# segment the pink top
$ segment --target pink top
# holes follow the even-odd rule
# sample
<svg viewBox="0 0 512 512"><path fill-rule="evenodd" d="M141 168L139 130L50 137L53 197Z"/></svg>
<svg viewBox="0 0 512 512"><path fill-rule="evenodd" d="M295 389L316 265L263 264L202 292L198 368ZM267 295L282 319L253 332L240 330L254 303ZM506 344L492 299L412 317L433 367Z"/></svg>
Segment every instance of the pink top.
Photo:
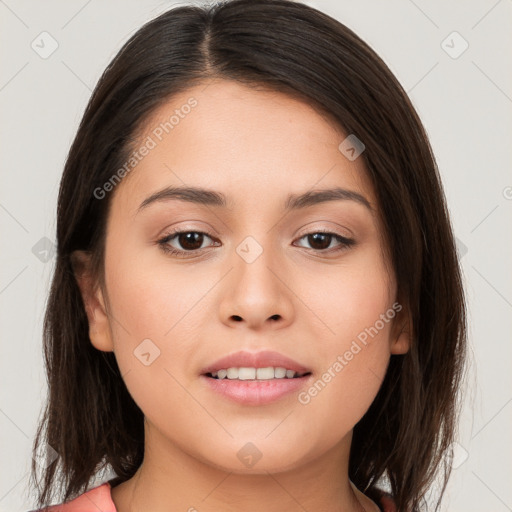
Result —
<svg viewBox="0 0 512 512"><path fill-rule="evenodd" d="M82 494L76 498L64 504L50 506L45 509L36 510L32 512L117 512L111 497L111 486L108 481ZM392 499L389 495L383 495L380 499L379 506L383 512L396 512L396 507Z"/></svg>
<svg viewBox="0 0 512 512"><path fill-rule="evenodd" d="M109 512L117 512L111 497L111 487L109 482L106 482L80 495L74 499L64 504L50 506L45 509L36 510L31 512Z"/></svg>

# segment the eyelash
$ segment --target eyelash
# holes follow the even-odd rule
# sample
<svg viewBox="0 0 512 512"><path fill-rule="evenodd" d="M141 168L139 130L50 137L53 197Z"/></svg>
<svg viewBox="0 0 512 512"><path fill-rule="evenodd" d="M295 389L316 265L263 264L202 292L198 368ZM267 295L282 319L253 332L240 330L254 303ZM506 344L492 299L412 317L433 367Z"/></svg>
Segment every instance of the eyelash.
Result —
<svg viewBox="0 0 512 512"><path fill-rule="evenodd" d="M169 246L168 243L179 235L193 233L205 235L213 240L213 236L206 232L190 230L186 230L182 231L176 231L166 235L157 242L161 249L167 254L182 258L186 258L195 253L202 252L205 248L186 251L179 250ZM337 249L324 249L320 250L304 248L321 254L330 253L337 253L348 249L357 243L354 239L347 238L332 232L325 230L316 230L302 235L298 240L314 234L321 234L330 235L341 244Z"/></svg>

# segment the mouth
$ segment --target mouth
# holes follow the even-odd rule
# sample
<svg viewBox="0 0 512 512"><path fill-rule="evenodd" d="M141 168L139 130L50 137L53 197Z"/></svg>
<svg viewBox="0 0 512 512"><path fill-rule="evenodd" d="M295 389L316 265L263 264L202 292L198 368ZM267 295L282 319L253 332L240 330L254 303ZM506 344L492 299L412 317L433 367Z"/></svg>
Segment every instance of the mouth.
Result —
<svg viewBox="0 0 512 512"><path fill-rule="evenodd" d="M283 367L231 367L203 373L200 377L203 383L216 395L243 406L264 406L295 395L310 384L313 377L310 371L302 373Z"/></svg>
<svg viewBox="0 0 512 512"><path fill-rule="evenodd" d="M234 380L263 380L282 379L301 378L307 374L311 374L311 369L284 355L274 351L264 350L256 353L245 350L230 354L216 361L205 367L200 371L200 375L221 380L225 379Z"/></svg>
<svg viewBox="0 0 512 512"><path fill-rule="evenodd" d="M230 354L218 360L203 368L200 372L201 381L215 394L236 403L246 406L260 406L273 403L291 396L307 386L313 378L311 369L284 355L274 351L264 350L256 353L245 350Z"/></svg>
<svg viewBox="0 0 512 512"><path fill-rule="evenodd" d="M218 371L206 372L203 375L209 378L217 380L236 381L271 381L278 380L299 379L311 375L310 371L300 372L283 367L264 367L260 368L252 367L229 367L231 368L219 369Z"/></svg>

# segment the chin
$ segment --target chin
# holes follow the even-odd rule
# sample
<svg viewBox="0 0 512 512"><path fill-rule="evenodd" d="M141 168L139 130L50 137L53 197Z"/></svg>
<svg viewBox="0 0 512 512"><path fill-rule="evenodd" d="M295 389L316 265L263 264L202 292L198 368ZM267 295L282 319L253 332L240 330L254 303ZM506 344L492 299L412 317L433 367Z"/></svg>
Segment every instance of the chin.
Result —
<svg viewBox="0 0 512 512"><path fill-rule="evenodd" d="M252 475L285 472L296 468L305 462L304 454L297 453L296 447L291 445L286 447L281 444L277 447L267 441L256 442L245 441L236 444L236 449L231 446L225 448L224 450L217 445L216 453L212 454L211 450L204 456L199 457L206 463L220 470L231 473Z"/></svg>

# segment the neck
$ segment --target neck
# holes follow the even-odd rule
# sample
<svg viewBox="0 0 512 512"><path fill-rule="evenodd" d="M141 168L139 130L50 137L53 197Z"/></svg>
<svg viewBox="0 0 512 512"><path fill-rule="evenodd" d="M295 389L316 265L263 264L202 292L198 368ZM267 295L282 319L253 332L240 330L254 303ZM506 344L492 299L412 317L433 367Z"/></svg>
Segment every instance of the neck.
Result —
<svg viewBox="0 0 512 512"><path fill-rule="evenodd" d="M323 455L312 460L296 462L293 466L274 471L259 469L257 464L250 470L231 469L218 467L207 461L186 452L164 437L146 422L146 445L144 461L133 477L112 489L112 498L118 512L141 512L148 510L155 512L171 512L180 510L191 512L216 512L220 510L227 512L259 512L263 510L270 512L316 510L327 510L343 512L372 512L379 509L352 485L348 477L348 459L352 434L347 435L339 444Z"/></svg>

